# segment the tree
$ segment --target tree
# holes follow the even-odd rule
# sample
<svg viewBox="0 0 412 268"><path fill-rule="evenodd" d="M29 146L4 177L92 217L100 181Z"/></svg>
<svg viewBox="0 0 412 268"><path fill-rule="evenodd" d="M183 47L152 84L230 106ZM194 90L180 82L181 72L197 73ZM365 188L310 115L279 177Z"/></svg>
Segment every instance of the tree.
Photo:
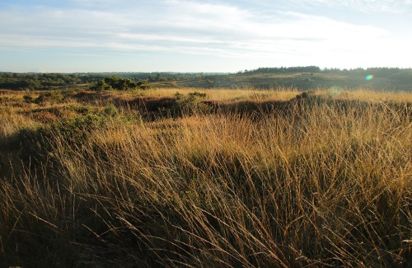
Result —
<svg viewBox="0 0 412 268"><path fill-rule="evenodd" d="M101 80L97 82L91 89L93 90L100 91L106 90L110 90L113 88L110 85L105 82L105 80Z"/></svg>

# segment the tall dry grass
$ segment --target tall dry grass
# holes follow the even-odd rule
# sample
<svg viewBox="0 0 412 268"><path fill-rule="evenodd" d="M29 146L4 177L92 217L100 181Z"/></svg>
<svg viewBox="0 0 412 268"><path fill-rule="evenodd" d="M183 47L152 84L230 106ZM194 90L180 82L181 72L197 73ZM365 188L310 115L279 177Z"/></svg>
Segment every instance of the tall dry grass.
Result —
<svg viewBox="0 0 412 268"><path fill-rule="evenodd" d="M412 95L410 92L402 91L376 91L369 89L346 90L342 90L337 88L333 88L329 89L324 89L316 90L315 93L321 96L329 96L335 98L335 99L346 100L364 101L371 102L383 102L408 103L412 103Z"/></svg>
<svg viewBox="0 0 412 268"><path fill-rule="evenodd" d="M125 98L132 98L137 96L157 98L162 97L174 97L176 94L187 95L194 92L205 94L208 100L217 101L233 101L252 100L256 101L263 100L272 100L285 101L293 98L300 93L299 91L294 89L285 88L269 90L260 90L251 88L249 89L228 89L224 88L216 89L183 88L157 88L143 91L127 92L115 92L112 94Z"/></svg>
<svg viewBox="0 0 412 268"><path fill-rule="evenodd" d="M352 267L406 266L412 264L412 122L411 113L400 112L386 105L349 106L343 109L330 103L291 107L295 110L289 115L269 114L258 118L237 114L197 114L177 119L160 119L154 122L125 123L114 116L107 120L105 126L92 130L83 141L77 143L57 130L49 141L52 147L41 165L34 166L27 163L22 175L3 178L0 184L0 247L4 265L100 266L243 267L339 266Z"/></svg>

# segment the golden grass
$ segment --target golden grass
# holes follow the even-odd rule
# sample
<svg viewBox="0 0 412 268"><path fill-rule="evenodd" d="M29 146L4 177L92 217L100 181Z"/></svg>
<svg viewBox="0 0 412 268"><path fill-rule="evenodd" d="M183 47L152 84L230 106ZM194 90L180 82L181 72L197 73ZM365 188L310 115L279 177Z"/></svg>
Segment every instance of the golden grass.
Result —
<svg viewBox="0 0 412 268"><path fill-rule="evenodd" d="M15 176L5 176L0 185L0 233L4 265L88 265L192 267L292 267L314 266L377 267L411 264L412 208L412 113L401 112L387 105L368 105L352 104L344 109L329 102L314 104L295 104L295 113L284 115L273 113L258 118L241 114L192 114L177 118L162 118L149 122L138 121L125 123L120 116L106 117L106 125L93 128L77 142L56 129L43 159ZM251 92L234 92L235 98L227 91L208 92L208 98L223 101L256 100ZM348 92L350 101L359 96L366 100L367 92ZM280 93L278 99L286 100L292 97L289 93ZM158 91L164 96L173 96L174 91ZM5 117L4 122L20 117ZM395 94L391 100L402 101ZM194 91L185 88L182 94ZM156 92L144 92L149 96Z"/></svg>
<svg viewBox="0 0 412 268"><path fill-rule="evenodd" d="M409 92L400 91L396 92L382 91L375 91L368 89L360 89L348 91L349 90L327 89L316 90L316 94L322 96L328 96L332 97L336 99L347 100L357 100L371 102L391 102L408 103L412 103L412 94Z"/></svg>
<svg viewBox="0 0 412 268"><path fill-rule="evenodd" d="M293 98L300 93L296 90L287 89L269 90L245 89L210 89L188 88L170 89L172 88L160 88L158 89L151 89L143 91L133 92L125 92L120 94L120 96L127 97L131 97L140 96L160 98L161 97L175 97L176 93L187 95L191 93L196 92L206 94L206 99L210 100L219 101L228 101L251 100L255 101L264 100L274 100L285 101ZM118 92L114 93L119 96Z"/></svg>
<svg viewBox="0 0 412 268"><path fill-rule="evenodd" d="M39 124L27 117L23 115L17 113L16 110L12 109L8 110L2 109L0 107L0 139L11 136L13 134L14 134L20 130L26 128L35 128L39 126Z"/></svg>

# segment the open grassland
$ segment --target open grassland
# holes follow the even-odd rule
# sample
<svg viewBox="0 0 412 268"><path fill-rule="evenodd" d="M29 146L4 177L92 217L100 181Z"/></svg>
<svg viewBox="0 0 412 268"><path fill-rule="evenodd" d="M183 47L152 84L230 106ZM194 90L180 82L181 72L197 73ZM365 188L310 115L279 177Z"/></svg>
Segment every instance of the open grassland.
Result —
<svg viewBox="0 0 412 268"><path fill-rule="evenodd" d="M409 92L398 91L398 92L379 91L363 90L362 89L350 91L344 91L332 88L327 90L318 90L314 91L315 94L321 96L330 96L335 99L344 100L353 100L373 102L385 102L412 103L412 94Z"/></svg>
<svg viewBox="0 0 412 268"><path fill-rule="evenodd" d="M268 91L238 90L159 89L124 93L79 91L47 92L0 92L0 266L47 267L107 267L301 267L338 266L353 267L412 266L412 93L320 90L303 95L293 90Z"/></svg>

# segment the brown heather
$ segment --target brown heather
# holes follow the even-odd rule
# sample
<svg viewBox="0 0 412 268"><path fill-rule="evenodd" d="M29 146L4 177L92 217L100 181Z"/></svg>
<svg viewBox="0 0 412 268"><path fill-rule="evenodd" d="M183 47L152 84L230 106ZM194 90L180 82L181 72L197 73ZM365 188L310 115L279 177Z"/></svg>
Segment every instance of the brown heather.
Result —
<svg viewBox="0 0 412 268"><path fill-rule="evenodd" d="M412 264L412 110L410 93L377 93L370 91L339 92L330 97L328 91L315 92L320 98L285 102L285 113L254 111L240 113L196 111L177 117L160 116L155 120L146 120L130 107L105 107L116 96L116 92L109 92L93 104L76 99L77 93L68 93L64 100L48 100L42 104L24 103L22 93L5 93L1 94L0 128L0 266L125 267L338 267L356 267L407 266ZM53 107L60 107L55 115L67 125L72 124L67 119L96 114L104 124L88 129L74 127L74 133L51 128L52 135L35 135L36 130L56 123L35 117L39 108L53 112ZM206 98L224 102L272 100L291 100L298 91L261 91L259 100L253 97L257 94L227 90L223 92L213 91ZM30 146L22 131L37 137L39 156L25 153ZM129 99L155 96L153 91L116 97ZM162 90L165 96L173 97L175 91ZM83 131L82 139L75 136L78 131ZM182 90L183 95L194 90ZM50 148L45 149L45 140Z"/></svg>

